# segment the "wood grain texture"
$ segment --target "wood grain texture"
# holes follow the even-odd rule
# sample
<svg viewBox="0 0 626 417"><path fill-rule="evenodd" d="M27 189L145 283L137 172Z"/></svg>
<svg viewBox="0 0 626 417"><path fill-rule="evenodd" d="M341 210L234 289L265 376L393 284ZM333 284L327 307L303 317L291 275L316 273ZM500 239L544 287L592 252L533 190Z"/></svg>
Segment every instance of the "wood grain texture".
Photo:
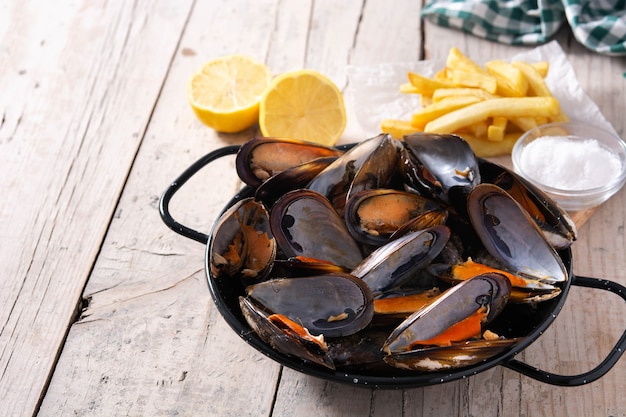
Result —
<svg viewBox="0 0 626 417"><path fill-rule="evenodd" d="M0 88L3 92L0 105L0 162L3 172L0 182L7 203L0 208L1 240L2 289L0 299L0 398L10 398L1 413L19 416L32 415L36 410L63 343L70 323L80 305L81 295L149 119L186 17L185 6L173 7L165 2L110 3L104 2L3 2L2 13L5 23L0 41Z"/></svg>
<svg viewBox="0 0 626 417"><path fill-rule="evenodd" d="M228 327L212 303L203 271L205 246L177 235L163 225L158 216L157 205L159 195L179 173L207 151L232 143L241 143L253 133L219 136L198 121L188 105L185 94L185 83L190 74L204 61L220 55L238 52L263 60L269 47L273 25L275 2L245 2L245 7L253 7L240 19L235 18L244 2L196 2L191 14L123 195L84 295L89 302L80 319L72 328L58 366L42 405L40 415L226 415L237 416L270 414L281 367L249 347ZM225 158L208 167L186 184L172 201L171 210L176 219L206 234L226 202L241 186L234 173L234 158ZM207 18L217 24L207 26Z"/></svg>
<svg viewBox="0 0 626 417"><path fill-rule="evenodd" d="M622 360L599 381L576 388L553 387L499 366L460 381L407 390L373 390L320 380L281 366L247 345L226 323L212 301L204 273L205 245L175 234L159 220L158 196L182 171L208 151L245 141L259 132L255 127L234 135L218 134L197 121L186 100L185 83L195 68L209 59L232 53L246 54L267 63L275 74L305 67L321 71L346 90L346 66L411 61L421 58L444 58L453 45L479 60L509 57L526 48L500 45L419 21L420 3L404 0L391 3L381 0L356 1L306 0L224 0L169 2L155 0L124 4L117 2L50 5L0 1L0 91L0 163L3 168L0 185L11 203L0 207L3 279L0 296L0 397L8 400L0 415L15 416L317 416L626 416L626 361ZM605 292L574 287L554 324L517 358L542 369L565 374L584 372L599 363L626 327L624 301ZM579 239L573 246L575 274L607 278L626 285L625 190L590 214L580 213ZM169 208L179 222L207 234L226 203L242 186L235 174L233 157L225 157L202 170L177 193ZM626 59L591 55L562 31L557 38L575 68L580 83L622 137L625 132ZM349 121L342 143L365 139L352 111L355 103L348 103Z"/></svg>

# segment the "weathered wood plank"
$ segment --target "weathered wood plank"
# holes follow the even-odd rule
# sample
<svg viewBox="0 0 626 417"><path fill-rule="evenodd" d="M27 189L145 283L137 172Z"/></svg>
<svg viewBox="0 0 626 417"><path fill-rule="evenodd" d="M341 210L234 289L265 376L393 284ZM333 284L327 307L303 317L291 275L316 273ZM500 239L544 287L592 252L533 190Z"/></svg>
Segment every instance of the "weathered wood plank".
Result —
<svg viewBox="0 0 626 417"><path fill-rule="evenodd" d="M211 300L204 274L204 245L178 236L164 226L158 216L157 203L160 194L173 179L199 157L213 149L247 140L254 130L237 135L219 135L196 120L186 98L186 81L196 67L205 61L221 55L240 53L264 60L270 47L278 4L274 1L197 2L194 6L169 73L110 229L84 295L89 302L80 319L72 328L41 410L41 415L222 415L226 416L269 415L281 367L249 347L228 327ZM171 212L182 223L206 233L226 203L241 186L234 171L234 158L230 157L212 164L187 183L172 201Z"/></svg>
<svg viewBox="0 0 626 417"><path fill-rule="evenodd" d="M0 47L0 164L3 170L0 187L7 202L0 207L2 284L0 318L0 396L3 400L3 415L27 416L35 412L66 335L68 326L80 302L80 297L147 123L184 23L188 6L181 2L175 7L166 2L123 3L119 2L3 2Z"/></svg>

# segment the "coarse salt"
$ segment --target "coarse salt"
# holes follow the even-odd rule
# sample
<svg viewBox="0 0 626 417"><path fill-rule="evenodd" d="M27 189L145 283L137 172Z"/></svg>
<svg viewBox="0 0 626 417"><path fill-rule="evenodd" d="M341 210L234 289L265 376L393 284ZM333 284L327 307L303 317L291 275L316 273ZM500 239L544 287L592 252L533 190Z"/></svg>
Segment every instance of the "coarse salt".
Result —
<svg viewBox="0 0 626 417"><path fill-rule="evenodd" d="M539 140L535 140L527 145L520 159L521 169L533 178L547 186L559 189L575 191L590 189L606 185L619 175L621 168L621 161L616 154L603 146L595 139L570 136L544 136Z"/></svg>

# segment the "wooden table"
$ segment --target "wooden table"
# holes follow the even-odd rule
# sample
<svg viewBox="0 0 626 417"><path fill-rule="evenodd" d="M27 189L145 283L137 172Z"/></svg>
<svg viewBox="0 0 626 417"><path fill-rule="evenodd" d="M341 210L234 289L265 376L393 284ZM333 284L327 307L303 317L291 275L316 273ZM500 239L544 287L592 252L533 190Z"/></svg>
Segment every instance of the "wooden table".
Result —
<svg viewBox="0 0 626 417"><path fill-rule="evenodd" d="M323 72L346 90L346 65L368 65L444 57L453 45L478 61L507 57L526 49L496 44L420 22L420 2L375 0L363 1L185 0L140 2L107 1L45 2L0 1L0 191L5 199L0 209L1 272L0 295L0 416L210 416L416 416L420 415L541 416L626 416L626 360L622 359L599 381L568 389L544 384L499 366L469 378L439 385L405 390L373 390L328 382L285 369L248 346L228 327L211 301L204 273L204 246L173 233L161 222L158 212L159 195L178 174L203 154L225 145L240 144L259 132L253 129L236 135L219 134L199 123L186 100L185 83L194 69L208 59L231 53L247 54L267 63L275 73L307 67ZM573 375L591 369L603 359L626 327L624 300L604 292L573 287L563 310L548 331L518 357L539 368ZM621 191L598 209L579 231L579 239L573 246L575 274L607 278L626 285L626 190ZM621 136L626 135L626 59L596 55L580 46L565 27L557 38L577 72L579 82ZM184 222L206 232L230 196L242 185L234 179L232 161L225 161L222 167L195 177L172 203L172 211ZM365 140L353 115L342 141Z"/></svg>

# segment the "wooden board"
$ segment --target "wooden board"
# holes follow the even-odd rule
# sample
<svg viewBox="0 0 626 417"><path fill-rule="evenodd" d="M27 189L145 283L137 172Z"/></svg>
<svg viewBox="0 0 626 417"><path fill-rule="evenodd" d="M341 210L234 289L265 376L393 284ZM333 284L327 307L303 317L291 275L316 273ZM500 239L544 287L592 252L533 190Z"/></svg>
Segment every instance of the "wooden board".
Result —
<svg viewBox="0 0 626 417"><path fill-rule="evenodd" d="M16 2L0 6L0 63L0 112L0 161L5 172L0 181L11 202L0 207L3 275L0 316L0 396L7 405L0 414L23 416L203 415L236 416L341 416L434 415L467 416L622 415L626 409L626 361L622 360L599 381L577 388L553 387L499 367L459 381L410 390L376 391L324 381L281 367L243 342L225 323L211 300L204 274L205 245L181 237L164 226L158 216L158 197L171 181L201 155L226 145L239 144L259 133L254 128L236 135L221 135L199 124L186 101L185 82L194 69L206 60L230 53L246 54L268 63L275 73L307 66L321 71L346 90L346 66L408 61L443 56L455 45L476 59L506 58L525 48L503 46L421 22L418 3L407 1L334 1L218 0L175 3L156 0L124 5L115 2L39 5ZM568 374L583 372L598 364L626 327L623 300L603 292L574 287L554 324L540 339L517 357L545 370ZM575 274L608 278L626 285L625 190L592 213L575 213L580 235L573 248ZM563 32L558 39L575 68L581 84L619 133L624 134L625 60L590 54ZM242 186L234 174L233 158L224 158L199 173L176 196L170 207L177 220L206 233L228 199ZM362 141L361 129L352 114L342 142Z"/></svg>
<svg viewBox="0 0 626 417"><path fill-rule="evenodd" d="M11 416L34 415L42 398L66 337L68 328L81 306L81 295L148 123L189 9L189 2L181 2L175 7L166 2L147 2L140 5L116 2L4 2L0 7L0 164L2 171L0 186L6 199L0 208L2 281L0 295L0 395L4 402L1 414Z"/></svg>

